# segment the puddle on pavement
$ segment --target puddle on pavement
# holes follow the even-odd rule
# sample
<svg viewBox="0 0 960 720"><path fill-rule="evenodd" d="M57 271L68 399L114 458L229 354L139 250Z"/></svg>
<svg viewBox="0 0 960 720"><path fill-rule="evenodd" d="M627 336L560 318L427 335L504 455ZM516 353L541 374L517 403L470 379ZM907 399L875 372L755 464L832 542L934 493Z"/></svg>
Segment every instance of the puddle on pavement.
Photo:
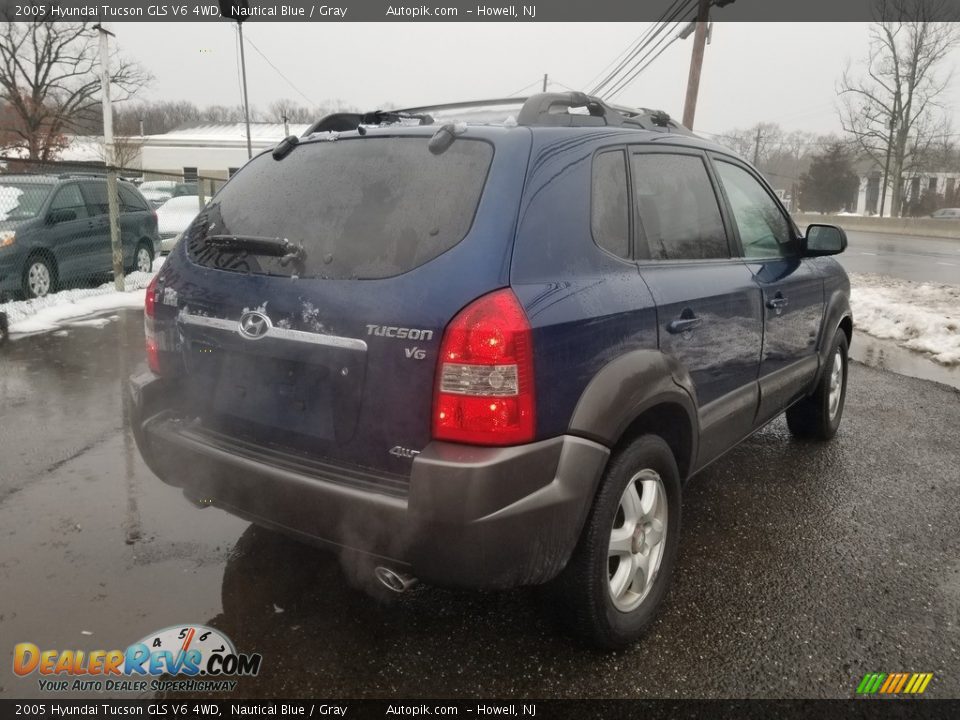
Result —
<svg viewBox="0 0 960 720"><path fill-rule="evenodd" d="M912 377L936 382L960 389L960 365L947 366L939 364L921 354L896 345L893 341L878 339L859 331L854 336L850 351L850 358L868 366Z"/></svg>
<svg viewBox="0 0 960 720"><path fill-rule="evenodd" d="M0 536L4 552L0 558L0 584L3 600L0 610L0 634L6 643L31 642L42 648L121 649L148 633L180 623L203 623L220 613L223 568L231 548L249 524L225 513L192 508L178 491L159 482L142 463L129 432L124 430L9 496L0 505ZM0 679L0 697L41 697L35 674L20 681L11 673Z"/></svg>

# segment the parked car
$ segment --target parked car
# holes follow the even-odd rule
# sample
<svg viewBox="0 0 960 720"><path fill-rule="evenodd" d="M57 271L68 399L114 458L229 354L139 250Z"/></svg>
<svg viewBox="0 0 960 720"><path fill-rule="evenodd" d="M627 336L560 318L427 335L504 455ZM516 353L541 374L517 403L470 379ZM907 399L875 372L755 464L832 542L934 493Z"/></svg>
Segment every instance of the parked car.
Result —
<svg viewBox="0 0 960 720"><path fill-rule="evenodd" d="M158 227L161 244L160 252L165 255L173 249L181 234L189 225L197 215L200 207L198 195L184 195L171 198L157 209Z"/></svg>
<svg viewBox="0 0 960 720"><path fill-rule="evenodd" d="M950 219L955 220L960 219L960 208L942 208L932 213L930 217L936 219Z"/></svg>
<svg viewBox="0 0 960 720"><path fill-rule="evenodd" d="M177 183L172 190L172 198L191 195L196 197L199 193L197 182L186 182L184 183Z"/></svg>
<svg viewBox="0 0 960 720"><path fill-rule="evenodd" d="M178 184L176 181L168 180L160 180L158 181L147 181L143 182L139 185L139 189L142 194L150 203L152 207L157 208L168 200L173 197L173 193Z"/></svg>
<svg viewBox="0 0 960 720"><path fill-rule="evenodd" d="M108 210L106 178L88 176L0 175L0 293L21 293L29 298L40 297L56 290L60 283L91 278L112 272L112 250ZM153 258L160 249L156 215L134 185L118 181L121 236L125 267L130 270L151 271Z"/></svg>
<svg viewBox="0 0 960 720"><path fill-rule="evenodd" d="M826 441L836 433L843 413L852 326L847 275L832 257L847 245L842 229L813 223L803 236L759 172L719 145L699 139L659 112L614 108L580 93L533 95L504 126L432 121L432 109L331 117L247 163L196 218L147 291L145 317L148 369L130 380L131 418L140 451L153 472L203 507L215 506L309 542L359 553L382 584L401 592L418 578L438 586L484 588L542 585L576 633L602 648L622 647L640 637L663 600L677 559L683 482L785 411L792 434Z"/></svg>

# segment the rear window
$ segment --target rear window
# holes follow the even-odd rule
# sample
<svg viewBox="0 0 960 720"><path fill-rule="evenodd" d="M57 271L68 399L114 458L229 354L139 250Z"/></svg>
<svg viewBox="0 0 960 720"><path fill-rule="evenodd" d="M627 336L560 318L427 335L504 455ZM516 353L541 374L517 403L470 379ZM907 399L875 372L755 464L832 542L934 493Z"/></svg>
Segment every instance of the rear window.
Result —
<svg viewBox="0 0 960 720"><path fill-rule="evenodd" d="M197 219L189 243L190 258L202 265L258 274L290 275L297 272L293 263L282 265L279 258L214 247L205 241L208 234L285 240L304 247L305 257L301 274L306 277L371 279L394 276L421 266L460 242L471 228L493 155L493 147L486 142L460 138L439 156L429 152L426 137L372 137L302 144L279 162L268 153L256 158L235 175Z"/></svg>

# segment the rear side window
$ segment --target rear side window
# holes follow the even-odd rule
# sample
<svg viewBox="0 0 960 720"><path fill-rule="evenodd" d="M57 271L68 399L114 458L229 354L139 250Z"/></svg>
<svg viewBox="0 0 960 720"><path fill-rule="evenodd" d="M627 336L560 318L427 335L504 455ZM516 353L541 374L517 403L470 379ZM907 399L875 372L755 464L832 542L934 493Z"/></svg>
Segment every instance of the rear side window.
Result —
<svg viewBox="0 0 960 720"><path fill-rule="evenodd" d="M639 216L644 247L651 259L674 260L724 258L729 257L729 247L717 200L703 160L700 156L659 153L636 153L632 157L634 196Z"/></svg>
<svg viewBox="0 0 960 720"><path fill-rule="evenodd" d="M426 263L457 244L470 231L494 152L487 142L459 138L439 156L428 151L428 137L371 137L302 144L278 162L269 153L254 159L232 178L213 202L198 216L189 245L191 259L203 265L259 274L293 275L294 263L281 264L279 258L214 247L205 240L209 234L286 240L303 246L306 255L302 274L309 277L373 279L401 274Z"/></svg>
<svg viewBox="0 0 960 720"><path fill-rule="evenodd" d="M121 210L124 212L136 212L149 210L145 202L137 192L123 185L118 185L118 192L121 204Z"/></svg>
<svg viewBox="0 0 960 720"><path fill-rule="evenodd" d="M622 258L630 258L629 205L627 182L626 157L622 150L599 153L595 158L593 163L592 184L591 220L594 241L602 248Z"/></svg>
<svg viewBox="0 0 960 720"><path fill-rule="evenodd" d="M83 192L86 197L91 216L94 216L109 213L109 207L107 195L106 182L98 182L94 183L83 183Z"/></svg>

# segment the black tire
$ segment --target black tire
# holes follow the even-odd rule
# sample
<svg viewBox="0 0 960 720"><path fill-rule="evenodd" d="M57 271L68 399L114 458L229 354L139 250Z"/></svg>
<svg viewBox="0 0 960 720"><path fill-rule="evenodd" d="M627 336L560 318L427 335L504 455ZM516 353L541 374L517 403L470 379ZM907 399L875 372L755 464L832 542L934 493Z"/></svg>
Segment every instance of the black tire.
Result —
<svg viewBox="0 0 960 720"><path fill-rule="evenodd" d="M49 257L40 254L30 256L24 266L22 278L22 291L27 300L45 296L56 291L57 284L56 265ZM45 289L41 290L43 286L33 274L35 272L45 272L47 280Z"/></svg>
<svg viewBox="0 0 960 720"><path fill-rule="evenodd" d="M826 441L834 437L839 427L842 417L847 387L848 367L848 342L846 334L842 329L838 329L833 340L826 365L813 393L790 407L786 412L787 425L794 437ZM831 406L831 389L834 378L834 365L838 357L840 365L840 382L838 402L834 410Z"/></svg>
<svg viewBox="0 0 960 720"><path fill-rule="evenodd" d="M667 592L678 549L680 522L681 483L675 458L667 443L659 436L643 435L616 452L609 462L577 546L566 568L546 589L547 596L556 601L553 609L559 613L559 619L583 640L594 647L610 650L624 648L639 639L654 619ZM618 607L613 597L611 583L623 559L611 557L610 545L614 530L622 530L627 524L615 528L615 523L622 522L621 500L629 484L635 482L640 472L651 478L650 470L658 476L666 499L665 524L658 568L648 587L633 600L639 604L626 610ZM649 483L642 484L641 499L648 499Z"/></svg>
<svg viewBox="0 0 960 720"><path fill-rule="evenodd" d="M148 272L152 271L152 265L154 258L153 245L144 241L140 241L137 245L134 251L131 268L128 269L131 272L139 271ZM142 270L139 266L139 256L142 250L146 252L150 260L150 269Z"/></svg>

